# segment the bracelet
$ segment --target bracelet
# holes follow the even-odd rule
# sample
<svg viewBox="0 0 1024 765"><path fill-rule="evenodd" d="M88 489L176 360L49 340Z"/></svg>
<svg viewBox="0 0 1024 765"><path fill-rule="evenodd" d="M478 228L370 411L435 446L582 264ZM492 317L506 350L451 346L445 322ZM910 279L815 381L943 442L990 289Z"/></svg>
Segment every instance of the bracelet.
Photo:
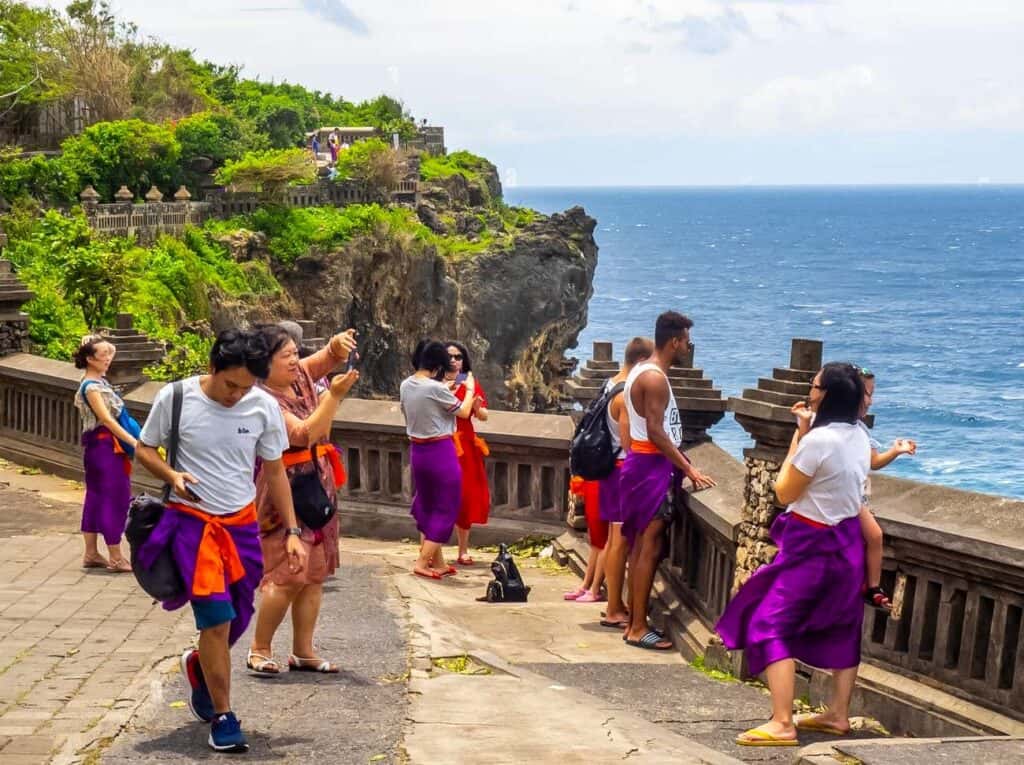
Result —
<svg viewBox="0 0 1024 765"><path fill-rule="evenodd" d="M290 527L286 529L286 536L292 536L301 537L302 531L301 527L295 526L297 527Z"/></svg>

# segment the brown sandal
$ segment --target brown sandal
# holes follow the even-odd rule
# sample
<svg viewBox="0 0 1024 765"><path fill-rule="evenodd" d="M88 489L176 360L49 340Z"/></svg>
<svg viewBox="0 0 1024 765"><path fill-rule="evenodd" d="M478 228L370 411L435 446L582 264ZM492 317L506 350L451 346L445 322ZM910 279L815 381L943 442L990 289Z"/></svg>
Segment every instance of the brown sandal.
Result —
<svg viewBox="0 0 1024 765"><path fill-rule="evenodd" d="M94 558L84 557L82 563L82 568L87 569L103 568L105 569L110 566L110 562L101 555Z"/></svg>
<svg viewBox="0 0 1024 765"><path fill-rule="evenodd" d="M132 571L131 563L127 559L123 558L117 561L110 561L106 567L109 572L116 573L131 573Z"/></svg>

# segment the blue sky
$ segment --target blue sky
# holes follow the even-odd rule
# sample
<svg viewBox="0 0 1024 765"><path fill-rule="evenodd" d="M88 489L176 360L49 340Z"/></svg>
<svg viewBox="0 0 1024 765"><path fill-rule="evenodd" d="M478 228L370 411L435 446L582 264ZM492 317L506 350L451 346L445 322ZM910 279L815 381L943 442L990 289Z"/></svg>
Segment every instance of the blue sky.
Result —
<svg viewBox="0 0 1024 765"><path fill-rule="evenodd" d="M243 65L249 76L294 81L356 100L387 92L404 100L415 115L446 126L449 148L468 148L496 161L509 185L674 185L1024 182L1024 60L1024 3L1017 0L502 0L184 0L160 4L145 0L112 0L115 9L147 33L195 50L201 57Z"/></svg>

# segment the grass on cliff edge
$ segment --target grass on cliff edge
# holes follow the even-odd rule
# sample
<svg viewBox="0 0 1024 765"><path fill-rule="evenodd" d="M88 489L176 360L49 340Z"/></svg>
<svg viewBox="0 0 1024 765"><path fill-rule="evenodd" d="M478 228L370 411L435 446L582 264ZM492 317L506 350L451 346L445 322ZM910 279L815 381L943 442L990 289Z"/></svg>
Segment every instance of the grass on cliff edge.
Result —
<svg viewBox="0 0 1024 765"><path fill-rule="evenodd" d="M269 207L222 221L209 221L204 228L215 235L227 234L240 229L263 232L267 237L270 254L282 264L289 265L312 251L327 252L338 249L359 236L370 235L426 246L433 246L442 256L454 259L469 257L488 251L509 249L513 242L513 236L518 228L533 222L535 213L510 207L499 218L500 232L490 227L484 229L475 240L456 234L440 235L425 226L411 209L403 207L386 207L376 204L354 204L342 208L328 207L289 208Z"/></svg>

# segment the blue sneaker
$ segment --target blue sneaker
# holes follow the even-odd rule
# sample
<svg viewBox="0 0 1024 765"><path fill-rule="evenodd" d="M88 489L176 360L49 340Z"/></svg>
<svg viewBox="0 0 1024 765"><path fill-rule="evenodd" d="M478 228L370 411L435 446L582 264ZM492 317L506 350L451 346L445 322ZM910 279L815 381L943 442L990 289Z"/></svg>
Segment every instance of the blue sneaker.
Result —
<svg viewBox="0 0 1024 765"><path fill-rule="evenodd" d="M220 752L235 753L247 752L250 747L241 729L240 722L232 711L215 716L211 725L211 731L208 741L209 746L216 751Z"/></svg>
<svg viewBox="0 0 1024 765"><path fill-rule="evenodd" d="M215 716L212 699L205 683L197 649L190 648L183 652L180 662L182 674L191 689L187 702L188 707L192 715L201 722L211 722Z"/></svg>

